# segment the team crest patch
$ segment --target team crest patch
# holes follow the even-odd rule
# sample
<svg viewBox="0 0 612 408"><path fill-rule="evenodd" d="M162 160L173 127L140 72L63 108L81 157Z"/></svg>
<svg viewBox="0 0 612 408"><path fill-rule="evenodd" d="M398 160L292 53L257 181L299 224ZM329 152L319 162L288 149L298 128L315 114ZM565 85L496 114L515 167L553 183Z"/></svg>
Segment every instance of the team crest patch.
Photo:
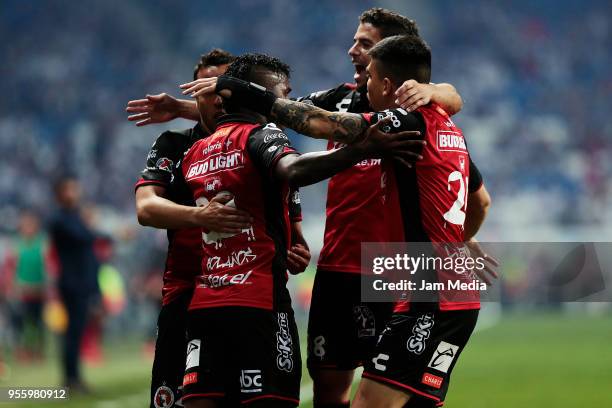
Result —
<svg viewBox="0 0 612 408"><path fill-rule="evenodd" d="M156 391L154 397L154 404L155 408L168 408L173 406L175 398L173 391L169 387L165 386L160 386Z"/></svg>
<svg viewBox="0 0 612 408"><path fill-rule="evenodd" d="M169 159L164 157L165 158L160 158L156 163L156 168L160 170L166 171L171 173L172 171L173 161Z"/></svg>

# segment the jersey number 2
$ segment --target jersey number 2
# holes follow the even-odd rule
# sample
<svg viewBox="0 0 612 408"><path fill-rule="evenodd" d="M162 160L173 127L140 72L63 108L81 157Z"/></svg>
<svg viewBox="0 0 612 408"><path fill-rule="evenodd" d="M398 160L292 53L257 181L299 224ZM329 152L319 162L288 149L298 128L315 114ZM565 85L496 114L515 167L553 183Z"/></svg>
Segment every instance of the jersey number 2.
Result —
<svg viewBox="0 0 612 408"><path fill-rule="evenodd" d="M468 184L468 178L466 177L464 181L462 172L454 171L448 175L448 190L451 191L451 183L459 181L459 189L456 200L447 212L442 216L446 221L456 225L459 225L463 227L466 215L465 210L467 206L467 192L466 187Z"/></svg>

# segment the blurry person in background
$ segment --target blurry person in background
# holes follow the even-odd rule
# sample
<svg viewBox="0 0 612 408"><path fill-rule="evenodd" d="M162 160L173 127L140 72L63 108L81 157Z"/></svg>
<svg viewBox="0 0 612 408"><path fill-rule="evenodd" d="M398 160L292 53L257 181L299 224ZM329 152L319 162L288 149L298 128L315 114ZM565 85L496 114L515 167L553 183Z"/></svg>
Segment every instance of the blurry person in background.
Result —
<svg viewBox="0 0 612 408"><path fill-rule="evenodd" d="M72 176L64 176L57 181L55 188L57 208L51 219L49 229L50 237L59 261L59 275L57 281L57 287L60 298L64 305L68 316L68 325L63 339L62 362L64 385L77 392L88 392L88 388L83 382L80 371L79 349L87 321L90 303L94 300L99 298L99 288L97 282L98 263L95 256L93 246L96 236L84 218L80 207L81 193L81 188L77 179Z"/></svg>
<svg viewBox="0 0 612 408"><path fill-rule="evenodd" d="M25 210L20 216L18 228L18 234L14 246L15 265L14 276L14 288L13 295L18 303L18 340L17 357L22 360L39 360L43 357L45 334L45 330L42 317L46 291L46 272L45 261L47 250L46 238L40 229L40 219L36 213Z"/></svg>

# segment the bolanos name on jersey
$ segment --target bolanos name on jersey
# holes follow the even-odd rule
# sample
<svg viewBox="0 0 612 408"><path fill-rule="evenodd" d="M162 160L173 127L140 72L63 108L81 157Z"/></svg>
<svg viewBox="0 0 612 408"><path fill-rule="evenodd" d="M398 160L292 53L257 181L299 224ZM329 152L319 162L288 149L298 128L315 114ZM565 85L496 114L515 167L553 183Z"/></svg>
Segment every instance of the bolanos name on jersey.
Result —
<svg viewBox="0 0 612 408"><path fill-rule="evenodd" d="M466 145L463 136L460 132L452 131L437 131L437 147L438 151L448 151L463 152L467 152Z"/></svg>
<svg viewBox="0 0 612 408"><path fill-rule="evenodd" d="M239 150L234 150L234 151L219 153L193 163L189 167L186 177L187 180L208 176L226 170L240 168L244 166L243 156L243 152Z"/></svg>

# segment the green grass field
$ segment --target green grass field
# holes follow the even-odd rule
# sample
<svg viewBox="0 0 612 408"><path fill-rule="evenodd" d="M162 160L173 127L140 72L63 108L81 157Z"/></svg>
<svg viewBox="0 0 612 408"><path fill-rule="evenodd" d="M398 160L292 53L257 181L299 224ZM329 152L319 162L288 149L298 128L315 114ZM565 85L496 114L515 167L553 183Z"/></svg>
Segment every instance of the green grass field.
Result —
<svg viewBox="0 0 612 408"><path fill-rule="evenodd" d="M612 337L612 316L602 317L545 315L527 316L505 317L497 324L475 334L455 369L446 405L451 408L584 407L612 407L612 353L609 348ZM104 366L86 369L86 377L95 390L95 395L90 397L73 397L70 401L58 403L25 402L13 403L0 403L0 407L35 408L56 407L130 408L147 406L150 364L141 352L138 344L115 344L107 350L107 362ZM54 360L44 365L35 367L13 367L8 379L0 383L0 387L13 386L56 386L60 378ZM302 407L311 407L308 392L304 392ZM303 380L303 390L309 390L309 376L305 374Z"/></svg>

